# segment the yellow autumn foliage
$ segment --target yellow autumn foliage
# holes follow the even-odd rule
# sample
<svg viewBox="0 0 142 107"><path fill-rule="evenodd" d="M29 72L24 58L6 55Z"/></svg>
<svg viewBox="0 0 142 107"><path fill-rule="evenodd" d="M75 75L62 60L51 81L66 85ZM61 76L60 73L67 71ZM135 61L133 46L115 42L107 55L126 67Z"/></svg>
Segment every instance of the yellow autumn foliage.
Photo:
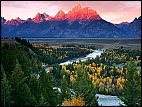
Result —
<svg viewBox="0 0 142 107"><path fill-rule="evenodd" d="M117 80L117 82L121 82L121 78L120 76Z"/></svg>
<svg viewBox="0 0 142 107"><path fill-rule="evenodd" d="M81 64L76 64L78 65L75 65L76 70L77 69L81 67Z"/></svg>
<svg viewBox="0 0 142 107"><path fill-rule="evenodd" d="M92 76L92 80L96 81L97 80L97 76Z"/></svg>
<svg viewBox="0 0 142 107"><path fill-rule="evenodd" d="M98 78L95 82L97 83L95 84L100 84L98 83L100 82Z"/></svg>
<svg viewBox="0 0 142 107"><path fill-rule="evenodd" d="M117 87L120 87L121 85L121 83L117 81Z"/></svg>
<svg viewBox="0 0 142 107"><path fill-rule="evenodd" d="M120 90L124 89L123 88L122 84L120 84L119 87Z"/></svg>
<svg viewBox="0 0 142 107"><path fill-rule="evenodd" d="M75 80L73 76L73 75L70 76L70 80L73 84L75 81Z"/></svg>
<svg viewBox="0 0 142 107"><path fill-rule="evenodd" d="M93 75L95 72L95 68L92 69Z"/></svg>
<svg viewBox="0 0 142 107"><path fill-rule="evenodd" d="M49 71L52 72L53 71L53 67L49 67Z"/></svg>
<svg viewBox="0 0 142 107"><path fill-rule="evenodd" d="M107 78L104 78L103 81L104 84L107 80Z"/></svg>
<svg viewBox="0 0 142 107"><path fill-rule="evenodd" d="M104 85L101 81L99 84L99 87L103 87Z"/></svg>
<svg viewBox="0 0 142 107"><path fill-rule="evenodd" d="M85 100L84 102L83 98L77 97L79 98L73 97L71 100L67 100L63 101L61 106L85 106Z"/></svg>
<svg viewBox="0 0 142 107"><path fill-rule="evenodd" d="M66 70L66 65L62 65L62 69Z"/></svg>
<svg viewBox="0 0 142 107"><path fill-rule="evenodd" d="M108 78L107 76L106 81L109 81L109 77Z"/></svg>
<svg viewBox="0 0 142 107"><path fill-rule="evenodd" d="M115 88L115 86L116 85L112 84L112 88Z"/></svg>
<svg viewBox="0 0 142 107"><path fill-rule="evenodd" d="M93 62L92 65L94 67L97 65Z"/></svg>
<svg viewBox="0 0 142 107"><path fill-rule="evenodd" d="M100 82L103 82L103 78L100 78Z"/></svg>
<svg viewBox="0 0 142 107"><path fill-rule="evenodd" d="M100 64L101 68L103 64L101 62Z"/></svg>
<svg viewBox="0 0 142 107"><path fill-rule="evenodd" d="M90 74L88 74L90 80L92 77L92 75Z"/></svg>
<svg viewBox="0 0 142 107"><path fill-rule="evenodd" d="M95 73L95 76L97 76L97 73Z"/></svg>
<svg viewBox="0 0 142 107"><path fill-rule="evenodd" d="M64 71L68 74L70 74L70 70L66 70Z"/></svg>
<svg viewBox="0 0 142 107"><path fill-rule="evenodd" d="M126 79L122 78L121 83L124 84L125 80Z"/></svg>
<svg viewBox="0 0 142 107"><path fill-rule="evenodd" d="M124 71L120 68L118 68L117 71L118 73L122 73Z"/></svg>
<svg viewBox="0 0 142 107"><path fill-rule="evenodd" d="M112 80L113 79L109 78L109 83L112 84Z"/></svg>
<svg viewBox="0 0 142 107"><path fill-rule="evenodd" d="M101 68L99 66L97 69L97 73L100 73L101 72Z"/></svg>

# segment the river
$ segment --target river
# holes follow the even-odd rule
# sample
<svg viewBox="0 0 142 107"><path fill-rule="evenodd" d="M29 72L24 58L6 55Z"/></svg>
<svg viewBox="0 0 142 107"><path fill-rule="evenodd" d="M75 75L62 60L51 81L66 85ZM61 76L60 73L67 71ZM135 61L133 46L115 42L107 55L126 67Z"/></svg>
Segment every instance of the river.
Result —
<svg viewBox="0 0 142 107"><path fill-rule="evenodd" d="M121 105L119 104L124 105L122 101L116 96L106 95L100 94L96 94L97 97L98 95L98 100L99 106L119 106ZM59 64L61 65L65 65L63 64L67 65L74 62L79 62L79 60L84 61L88 59L89 58L96 58L97 55L100 56L102 52L103 54L104 50L102 49L100 50L95 50L91 53L87 55L87 56L83 58L79 58L72 60L67 61ZM47 72L49 72L49 68L48 70L49 67L46 67L45 70Z"/></svg>
<svg viewBox="0 0 142 107"><path fill-rule="evenodd" d="M95 58L98 54L98 56L102 55L100 54L103 53L104 50L102 49L98 50L95 50L91 53L87 55L85 56L87 57L73 59L73 60L66 61L62 63L58 64L61 65L66 65L70 64L74 62L84 61L88 59L89 58ZM49 72L49 67L45 67L45 71L48 72Z"/></svg>

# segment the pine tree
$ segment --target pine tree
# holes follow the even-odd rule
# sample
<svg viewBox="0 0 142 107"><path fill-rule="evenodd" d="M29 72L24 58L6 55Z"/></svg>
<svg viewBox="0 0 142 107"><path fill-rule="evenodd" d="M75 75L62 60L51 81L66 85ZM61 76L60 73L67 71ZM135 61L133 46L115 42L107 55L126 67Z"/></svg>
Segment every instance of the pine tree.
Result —
<svg viewBox="0 0 142 107"><path fill-rule="evenodd" d="M77 97L79 97L84 98L84 99L86 106L98 106L98 104L96 94L96 90L94 86L88 76L88 74L85 69L84 69L81 67L77 69L77 76L76 81L73 85L73 88L75 92Z"/></svg>
<svg viewBox="0 0 142 107"><path fill-rule="evenodd" d="M11 82L10 80L11 84L12 92L11 91L13 101L14 103L14 105L20 105L20 102L21 98L20 100L21 92L20 94L21 90L20 92L22 85L26 79L24 76L24 72L22 70L21 66L16 58L16 64L14 70L12 71Z"/></svg>
<svg viewBox="0 0 142 107"><path fill-rule="evenodd" d="M45 98L45 103L46 101L48 105L49 103L49 106L56 106L58 103L58 98L57 94L53 89L53 84L54 84L52 75L49 73L44 72L46 71L42 71L40 74L39 80L40 80L41 87L41 91L44 98Z"/></svg>
<svg viewBox="0 0 142 107"><path fill-rule="evenodd" d="M38 79L37 80L36 76L31 76L29 83L29 86L31 90L32 101L32 105L38 105L41 93L40 87L40 83Z"/></svg>
<svg viewBox="0 0 142 107"><path fill-rule="evenodd" d="M24 83L21 88L20 93L21 95L20 96L21 102L20 100L21 104L22 105L27 106L31 105L32 99L30 89L26 83Z"/></svg>
<svg viewBox="0 0 142 107"><path fill-rule="evenodd" d="M136 65L135 61L130 61L130 63L129 63L127 68L128 70L126 76L126 80L124 84L123 96L120 96L121 100L128 106L140 106L141 104L141 75L137 69L136 70Z"/></svg>
<svg viewBox="0 0 142 107"><path fill-rule="evenodd" d="M60 98L61 102L60 103L62 103L62 101L66 99L70 99L71 97L71 93L69 88L68 87L67 77L64 75L63 74L63 79L61 81L61 93Z"/></svg>
<svg viewBox="0 0 142 107"><path fill-rule="evenodd" d="M10 106L11 102L11 84L10 86L9 82L7 78L7 75L6 75L3 67L1 64L1 106Z"/></svg>
<svg viewBox="0 0 142 107"><path fill-rule="evenodd" d="M47 106L48 105L48 101L47 103L46 100L42 94L41 95L41 96L39 100L39 106Z"/></svg>

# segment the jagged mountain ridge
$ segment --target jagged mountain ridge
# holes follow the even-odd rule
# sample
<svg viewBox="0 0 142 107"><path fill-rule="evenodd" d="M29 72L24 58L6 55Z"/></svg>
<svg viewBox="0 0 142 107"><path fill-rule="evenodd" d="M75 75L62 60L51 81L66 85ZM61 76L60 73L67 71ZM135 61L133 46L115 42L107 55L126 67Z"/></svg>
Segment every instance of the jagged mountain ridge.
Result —
<svg viewBox="0 0 142 107"><path fill-rule="evenodd" d="M45 13L41 14L39 13L33 18L28 18L27 20L23 20L18 17L15 19L9 20L5 20L2 16L1 19L1 36L4 37L13 37L17 36L22 37L60 37L64 38L65 37L70 38L74 37L75 38L83 37L104 38L111 38L118 37L116 38L123 37L141 37L141 31L140 23L141 23L141 18L135 19L133 22L129 23L121 23L123 24L127 24L127 27L122 26L119 24L113 24L102 19L96 11L88 7L83 8L82 9L80 5L77 5L70 11L66 14L61 10L53 17ZM132 30L132 31L129 30L133 29ZM140 20L140 21L136 21L139 20Z"/></svg>
<svg viewBox="0 0 142 107"><path fill-rule="evenodd" d="M123 31L126 31L124 32L130 36L128 37L133 37L133 35L138 35L136 36L141 37L141 15L139 18L135 18L132 22L128 23L129 22L123 22L119 24L115 24L115 26L117 26L119 28Z"/></svg>

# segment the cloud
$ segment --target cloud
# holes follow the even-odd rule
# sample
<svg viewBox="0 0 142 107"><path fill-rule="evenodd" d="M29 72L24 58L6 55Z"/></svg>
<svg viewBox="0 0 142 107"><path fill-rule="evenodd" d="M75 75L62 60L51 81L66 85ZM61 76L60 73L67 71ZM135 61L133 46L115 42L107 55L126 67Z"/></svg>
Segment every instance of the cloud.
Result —
<svg viewBox="0 0 142 107"><path fill-rule="evenodd" d="M21 1L17 2L18 1L1 1L1 7L7 7L20 8L26 8L28 6L26 5L30 3L28 2L24 1L26 2Z"/></svg>
<svg viewBox="0 0 142 107"><path fill-rule="evenodd" d="M2 16L6 17L6 19L10 19L8 20L16 18L18 16L24 19L24 20L30 17L32 18L38 13L42 13L46 12L48 14L53 16L53 14L54 16L56 12L57 13L59 9L59 6L56 4L54 3L53 5L53 2L43 1L7 1L5 2L4 0L2 3L1 1L2 7L1 6L2 11L1 11Z"/></svg>

